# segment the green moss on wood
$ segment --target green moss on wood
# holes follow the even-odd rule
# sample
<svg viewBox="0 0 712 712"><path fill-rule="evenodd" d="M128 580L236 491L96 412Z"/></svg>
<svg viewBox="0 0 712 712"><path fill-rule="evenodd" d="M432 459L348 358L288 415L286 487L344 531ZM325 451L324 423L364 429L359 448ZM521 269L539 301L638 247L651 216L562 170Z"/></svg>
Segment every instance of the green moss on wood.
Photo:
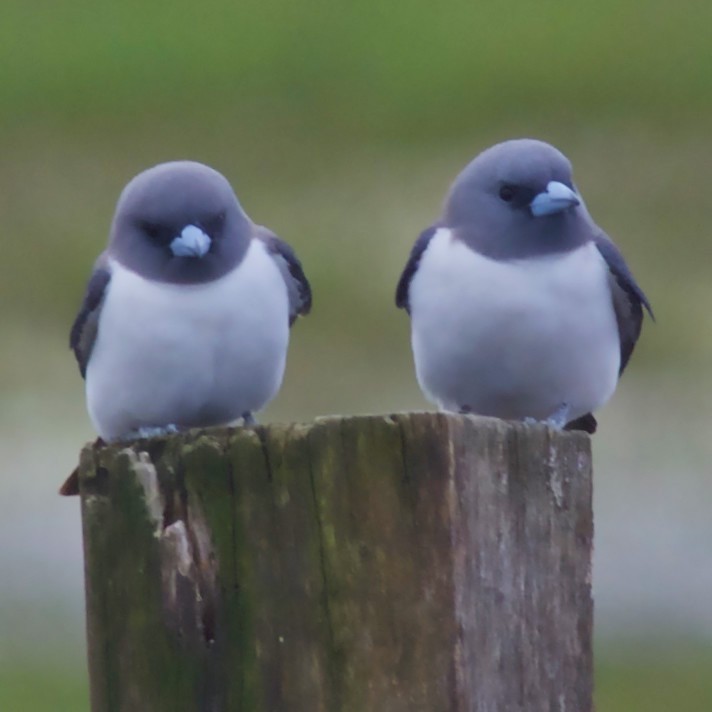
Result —
<svg viewBox="0 0 712 712"><path fill-rule="evenodd" d="M555 691L571 709L587 710L590 696L590 455L586 436L506 424L494 420L436 414L404 414L385 417L327 418L311 424L203 431L121 447L88 448L82 453L80 475L85 538L93 710L202 710L339 712L549 708Z"/></svg>

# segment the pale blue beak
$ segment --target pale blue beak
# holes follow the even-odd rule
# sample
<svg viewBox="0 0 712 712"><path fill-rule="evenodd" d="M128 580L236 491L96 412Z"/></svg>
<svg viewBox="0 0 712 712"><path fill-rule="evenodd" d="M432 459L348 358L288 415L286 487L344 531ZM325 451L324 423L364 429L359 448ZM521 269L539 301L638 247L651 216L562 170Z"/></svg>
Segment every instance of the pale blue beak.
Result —
<svg viewBox="0 0 712 712"><path fill-rule="evenodd" d="M193 225L189 225L184 227L179 236L173 239L170 244L170 248L174 256L181 257L203 257L209 250L211 243L211 238L202 230L198 227Z"/></svg>
<svg viewBox="0 0 712 712"><path fill-rule="evenodd" d="M530 204L530 209L533 216L538 217L555 214L563 211L570 207L579 205L582 202L576 192L564 184L557 181L552 181L547 184L546 190L536 195Z"/></svg>

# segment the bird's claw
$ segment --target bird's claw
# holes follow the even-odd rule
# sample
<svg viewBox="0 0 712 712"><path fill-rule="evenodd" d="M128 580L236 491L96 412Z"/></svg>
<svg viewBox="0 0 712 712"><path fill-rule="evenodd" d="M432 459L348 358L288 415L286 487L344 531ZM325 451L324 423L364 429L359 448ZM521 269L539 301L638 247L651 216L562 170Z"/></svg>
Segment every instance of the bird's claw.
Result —
<svg viewBox="0 0 712 712"><path fill-rule="evenodd" d="M568 421L569 417L570 405L564 402L546 419L545 424L557 430L562 430Z"/></svg>
<svg viewBox="0 0 712 712"><path fill-rule="evenodd" d="M545 420L541 420L531 417L525 417L522 422L527 425L542 424L558 430L562 430L568 421L570 408L569 404L564 402L547 418Z"/></svg>

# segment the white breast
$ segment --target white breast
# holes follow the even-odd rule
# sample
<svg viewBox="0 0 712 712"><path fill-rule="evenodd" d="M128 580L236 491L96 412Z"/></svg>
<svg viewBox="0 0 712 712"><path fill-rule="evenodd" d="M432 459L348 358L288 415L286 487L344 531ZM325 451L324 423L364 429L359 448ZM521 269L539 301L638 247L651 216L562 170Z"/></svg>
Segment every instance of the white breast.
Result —
<svg viewBox="0 0 712 712"><path fill-rule="evenodd" d="M275 395L281 385L289 337L287 288L278 268L260 241L253 240L242 262L235 270L214 282L198 285L172 285L148 281L115 262L110 263L111 277L100 318L98 333L86 373L87 403L93 423L102 437L110 441L140 427L160 427L169 424L197 426L231 422L247 411L259 410Z"/></svg>
<svg viewBox="0 0 712 712"><path fill-rule="evenodd" d="M440 229L430 241L410 286L413 349L418 380L427 396L446 410L469 409L477 413L515 419L530 417L544 420L567 402L571 419L600 407L614 392L620 361L619 340L605 262L592 242L566 254L499 262L478 254L453 237L448 229Z"/></svg>

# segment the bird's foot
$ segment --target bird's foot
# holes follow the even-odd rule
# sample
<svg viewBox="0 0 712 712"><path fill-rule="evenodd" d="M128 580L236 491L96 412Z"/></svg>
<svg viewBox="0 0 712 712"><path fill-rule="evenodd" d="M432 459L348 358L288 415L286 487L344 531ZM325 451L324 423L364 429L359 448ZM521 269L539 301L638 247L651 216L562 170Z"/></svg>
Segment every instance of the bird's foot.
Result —
<svg viewBox="0 0 712 712"><path fill-rule="evenodd" d="M568 416L570 409L569 403L562 403L549 417L544 420L539 420L532 417L525 417L522 422L527 425L539 424L543 424L558 430L562 430L568 421Z"/></svg>
<svg viewBox="0 0 712 712"><path fill-rule="evenodd" d="M131 431L129 431L116 440L120 442L125 442L140 439L146 439L174 434L178 433L179 429L177 425L173 424L168 424L164 426L144 426Z"/></svg>
<svg viewBox="0 0 712 712"><path fill-rule="evenodd" d="M564 402L544 421L546 425L558 430L562 430L568 421L570 409L570 405Z"/></svg>
<svg viewBox="0 0 712 712"><path fill-rule="evenodd" d="M246 410L241 417L243 421L243 426L253 426L257 424L257 421L252 412Z"/></svg>

